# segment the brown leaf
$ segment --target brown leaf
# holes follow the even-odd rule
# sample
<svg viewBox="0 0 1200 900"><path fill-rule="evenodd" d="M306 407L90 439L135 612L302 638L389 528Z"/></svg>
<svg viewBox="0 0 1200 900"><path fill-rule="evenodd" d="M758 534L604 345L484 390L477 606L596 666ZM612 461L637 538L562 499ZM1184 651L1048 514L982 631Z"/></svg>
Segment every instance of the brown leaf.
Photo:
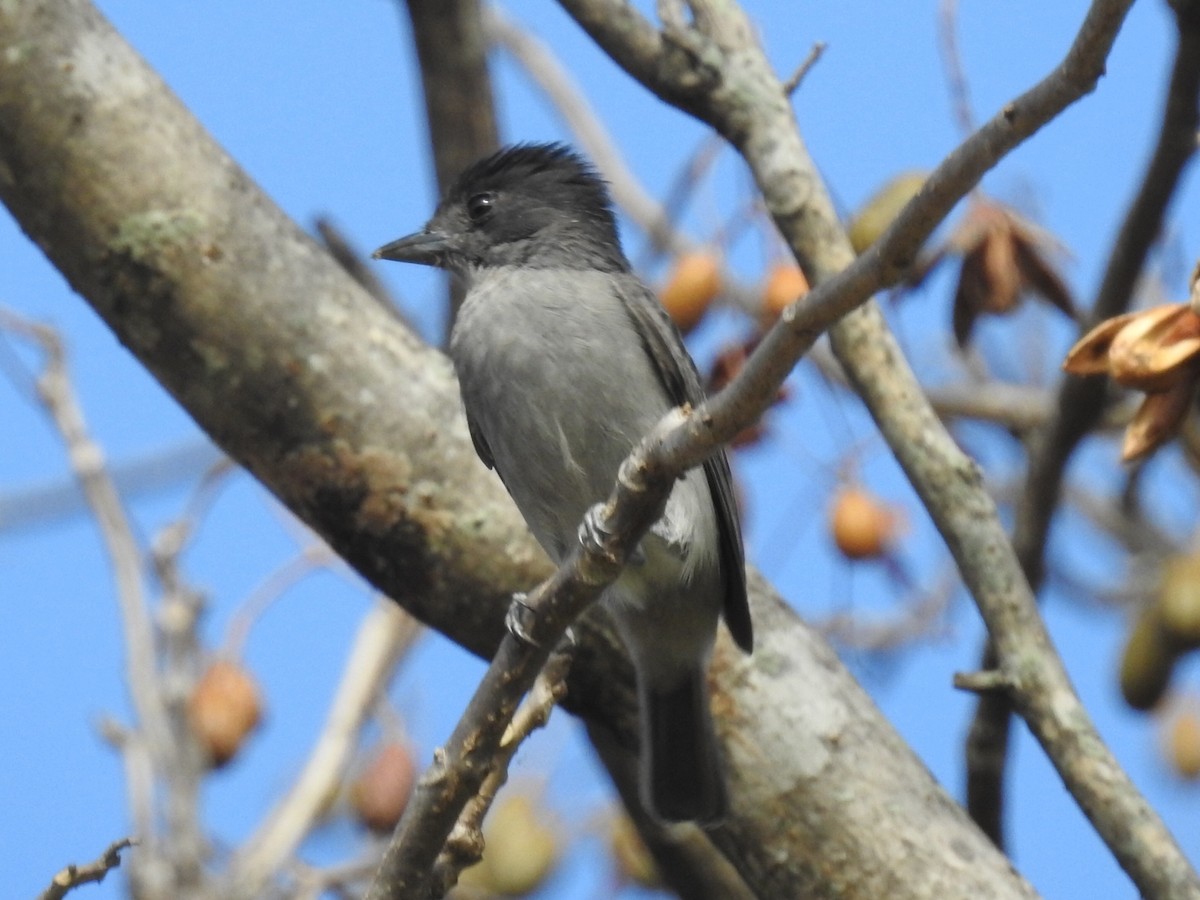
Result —
<svg viewBox="0 0 1200 900"><path fill-rule="evenodd" d="M983 298L987 290L986 278L983 272L983 260L978 254L972 254L964 258L953 304L952 323L956 342L962 348L968 344L974 324L984 305Z"/></svg>
<svg viewBox="0 0 1200 900"><path fill-rule="evenodd" d="M1028 288L1071 318L1075 318L1074 305L1068 288L1057 272L1038 251L1034 244L1024 239L1016 240L1016 262L1024 283Z"/></svg>
<svg viewBox="0 0 1200 900"><path fill-rule="evenodd" d="M1114 380L1124 386L1151 392L1164 391L1181 379L1190 379L1194 376L1192 362L1200 352L1200 323L1186 304L1171 304L1140 312L1114 335L1108 354L1109 370Z"/></svg>
<svg viewBox="0 0 1200 900"><path fill-rule="evenodd" d="M1103 320L1084 335L1068 352L1063 364L1063 369L1068 373L1081 376L1104 374L1108 373L1108 357L1112 342L1121 329L1141 313L1128 313Z"/></svg>
<svg viewBox="0 0 1200 900"><path fill-rule="evenodd" d="M1141 458L1155 450L1174 436L1189 409L1195 388L1195 383L1191 379L1179 381L1167 391L1147 394L1125 431L1122 449L1122 460L1128 462Z"/></svg>
<svg viewBox="0 0 1200 900"><path fill-rule="evenodd" d="M988 288L982 296L981 311L997 314L1006 314L1015 309L1021 297L1022 285L1021 271L1018 267L1016 250L1017 238L1011 229L997 228L990 233L976 252L982 255L982 270Z"/></svg>

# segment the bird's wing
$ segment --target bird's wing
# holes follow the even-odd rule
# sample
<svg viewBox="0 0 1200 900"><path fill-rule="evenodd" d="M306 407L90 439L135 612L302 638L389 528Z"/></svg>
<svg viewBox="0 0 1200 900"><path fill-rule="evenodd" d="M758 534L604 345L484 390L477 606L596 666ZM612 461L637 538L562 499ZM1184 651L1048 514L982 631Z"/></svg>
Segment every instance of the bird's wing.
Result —
<svg viewBox="0 0 1200 900"><path fill-rule="evenodd" d="M480 459L488 469L495 469L494 459L490 449L482 433L477 424L468 412L466 417L470 436L477 454Z"/></svg>
<svg viewBox="0 0 1200 900"><path fill-rule="evenodd" d="M674 404L696 407L704 401L705 395L697 370L669 316L647 288L631 274L621 278L616 291L633 321L663 385ZM722 569L725 579L724 620L736 643L747 653L752 650L753 634L747 596L743 545L730 466L726 453L722 450L710 456L703 467L716 508L720 536Z"/></svg>

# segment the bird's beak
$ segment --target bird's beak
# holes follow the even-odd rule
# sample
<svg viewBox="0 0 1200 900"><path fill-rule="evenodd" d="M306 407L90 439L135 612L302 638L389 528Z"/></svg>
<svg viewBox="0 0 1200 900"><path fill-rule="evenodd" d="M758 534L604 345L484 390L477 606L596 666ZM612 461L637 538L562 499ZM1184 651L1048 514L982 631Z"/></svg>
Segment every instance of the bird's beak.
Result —
<svg viewBox="0 0 1200 900"><path fill-rule="evenodd" d="M373 252L372 257L376 259L382 259L437 266L451 248L449 237L439 232L422 231L399 239L383 246Z"/></svg>

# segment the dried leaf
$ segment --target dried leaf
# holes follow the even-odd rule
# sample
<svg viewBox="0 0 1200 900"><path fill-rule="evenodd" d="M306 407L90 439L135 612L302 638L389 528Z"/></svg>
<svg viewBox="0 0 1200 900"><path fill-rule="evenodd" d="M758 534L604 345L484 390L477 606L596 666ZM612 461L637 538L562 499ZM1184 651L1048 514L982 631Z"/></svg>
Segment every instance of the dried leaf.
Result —
<svg viewBox="0 0 1200 900"><path fill-rule="evenodd" d="M986 278L983 272L983 261L979 255L973 254L964 258L957 287L952 310L954 335L958 345L963 348L968 344L974 324L984 305L983 297L987 290Z"/></svg>
<svg viewBox="0 0 1200 900"><path fill-rule="evenodd" d="M1016 252L1017 264L1024 282L1028 288L1071 318L1075 318L1074 305L1068 288L1057 272L1038 251L1035 244L1022 239L1016 242Z"/></svg>
<svg viewBox="0 0 1200 900"><path fill-rule="evenodd" d="M1150 392L1164 391L1181 379L1190 379L1193 375L1191 363L1200 353L1200 323L1187 305L1172 304L1140 312L1114 336L1108 355L1110 373L1115 381L1122 385Z"/></svg>
<svg viewBox="0 0 1200 900"><path fill-rule="evenodd" d="M1140 313L1129 313L1103 320L1084 335L1068 352L1063 364L1063 369L1068 373L1081 376L1104 374L1108 374L1108 356L1113 340L1120 331Z"/></svg>
<svg viewBox="0 0 1200 900"><path fill-rule="evenodd" d="M1125 431L1122 449L1122 460L1128 462L1141 458L1155 450L1174 436L1189 409L1195 388L1193 380L1178 381L1167 391L1147 394Z"/></svg>
<svg viewBox="0 0 1200 900"><path fill-rule="evenodd" d="M987 287L982 297L981 311L997 314L1007 314L1015 309L1021 297L1022 287L1021 271L1018 267L1016 249L1017 240L1012 230L998 228L987 237L976 252L982 256L982 270Z"/></svg>

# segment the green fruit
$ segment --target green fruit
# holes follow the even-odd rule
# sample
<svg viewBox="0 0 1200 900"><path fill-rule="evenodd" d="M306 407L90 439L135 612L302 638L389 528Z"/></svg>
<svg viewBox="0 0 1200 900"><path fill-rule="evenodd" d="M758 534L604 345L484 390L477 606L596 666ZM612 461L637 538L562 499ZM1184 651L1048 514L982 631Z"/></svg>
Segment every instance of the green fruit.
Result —
<svg viewBox="0 0 1200 900"><path fill-rule="evenodd" d="M919 191L926 181L927 173L920 171L907 171L896 175L868 199L852 219L847 229L847 234L856 253L861 253L877 240L890 226L904 207Z"/></svg>
<svg viewBox="0 0 1200 900"><path fill-rule="evenodd" d="M1170 680L1177 652L1170 639L1164 631L1157 606L1151 605L1145 608L1135 621L1122 654L1120 670L1120 685L1123 697L1130 707L1139 710L1148 710L1157 704L1165 692Z"/></svg>
<svg viewBox="0 0 1200 900"><path fill-rule="evenodd" d="M1164 566L1163 577L1157 599L1157 605L1162 626L1168 637L1179 645L1181 649L1192 649L1200 647L1200 554L1190 554L1171 557Z"/></svg>

